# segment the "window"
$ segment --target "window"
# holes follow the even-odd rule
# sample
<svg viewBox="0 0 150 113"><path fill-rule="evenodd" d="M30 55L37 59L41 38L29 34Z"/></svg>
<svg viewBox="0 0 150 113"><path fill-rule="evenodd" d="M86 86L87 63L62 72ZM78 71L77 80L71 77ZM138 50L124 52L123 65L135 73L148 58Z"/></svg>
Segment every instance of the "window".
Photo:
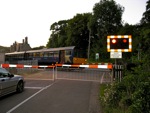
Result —
<svg viewBox="0 0 150 113"><path fill-rule="evenodd" d="M49 57L53 57L54 55L54 53L49 53Z"/></svg>
<svg viewBox="0 0 150 113"><path fill-rule="evenodd" d="M48 52L44 52L43 57L48 57L49 55L49 53Z"/></svg>
<svg viewBox="0 0 150 113"><path fill-rule="evenodd" d="M66 55L71 55L71 50L66 50Z"/></svg>
<svg viewBox="0 0 150 113"><path fill-rule="evenodd" d="M55 52L54 55L54 57L59 57L59 56L58 52Z"/></svg>
<svg viewBox="0 0 150 113"><path fill-rule="evenodd" d="M74 53L75 58L76 57L83 58L87 58L87 56L86 51L82 50L75 50Z"/></svg>
<svg viewBox="0 0 150 113"><path fill-rule="evenodd" d="M33 53L34 55L32 56L36 57L40 57L40 53Z"/></svg>

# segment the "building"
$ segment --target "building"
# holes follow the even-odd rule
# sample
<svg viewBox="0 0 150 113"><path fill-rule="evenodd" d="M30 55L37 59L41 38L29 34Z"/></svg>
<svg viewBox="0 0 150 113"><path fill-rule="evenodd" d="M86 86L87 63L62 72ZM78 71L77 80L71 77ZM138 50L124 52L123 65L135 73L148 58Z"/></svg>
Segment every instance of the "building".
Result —
<svg viewBox="0 0 150 113"><path fill-rule="evenodd" d="M23 39L22 43L19 43L15 41L13 44L13 45L10 46L10 52L17 52L24 51L31 50L31 48L29 44L28 43L28 37L25 37L25 39Z"/></svg>

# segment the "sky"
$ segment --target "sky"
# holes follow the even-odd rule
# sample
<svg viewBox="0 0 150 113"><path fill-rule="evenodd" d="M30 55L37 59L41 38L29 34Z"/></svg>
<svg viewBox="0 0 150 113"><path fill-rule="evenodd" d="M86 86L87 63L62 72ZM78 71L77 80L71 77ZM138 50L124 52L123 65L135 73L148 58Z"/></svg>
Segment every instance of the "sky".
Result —
<svg viewBox="0 0 150 113"><path fill-rule="evenodd" d="M57 22L61 20L65 20L73 18L76 14L84 13L93 12L93 8L95 4L99 2L101 0L0 0L0 46L10 47L15 41L22 44L22 40L26 37L28 37L28 42L32 48L42 46L46 46L47 43L51 34L50 27L54 22ZM118 4L122 5L125 9L124 14L123 12L122 20L125 22L133 25L139 23L141 19L143 14L146 10L146 2L149 0L115 0L117 4Z"/></svg>

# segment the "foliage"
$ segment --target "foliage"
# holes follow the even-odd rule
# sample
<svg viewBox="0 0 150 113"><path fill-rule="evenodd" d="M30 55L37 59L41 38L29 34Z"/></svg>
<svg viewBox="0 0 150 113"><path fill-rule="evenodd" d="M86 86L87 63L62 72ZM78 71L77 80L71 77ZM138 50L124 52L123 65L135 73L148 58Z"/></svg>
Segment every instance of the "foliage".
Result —
<svg viewBox="0 0 150 113"><path fill-rule="evenodd" d="M67 33L66 28L67 30L68 22L70 20L61 20L63 21L56 22L51 25L50 29L52 32L52 33L46 46L47 48L58 47L62 47L67 46L66 43L67 37Z"/></svg>
<svg viewBox="0 0 150 113"><path fill-rule="evenodd" d="M0 46L0 53L6 53L10 52L10 47L8 47Z"/></svg>
<svg viewBox="0 0 150 113"><path fill-rule="evenodd" d="M142 25L143 24L150 23L150 0L148 0L147 3L146 10L143 14L143 16L141 20Z"/></svg>
<svg viewBox="0 0 150 113"><path fill-rule="evenodd" d="M84 48L82 49L86 50L88 46L89 33L87 25L89 21L89 19L91 15L90 13L86 13L82 14L78 14L72 19L68 22L67 34L68 38L67 41L67 45L74 45L78 48Z"/></svg>
<svg viewBox="0 0 150 113"><path fill-rule="evenodd" d="M57 47L72 46L76 46L76 47L84 49L86 51L88 44L89 31L88 30L87 24L89 20L89 18L91 15L90 13L87 13L83 14L78 14L71 19L70 20L66 20L60 21L51 25L52 35L51 35L47 44L48 49L50 47Z"/></svg>
<svg viewBox="0 0 150 113"><path fill-rule="evenodd" d="M106 52L107 48L106 48L107 43L106 39L107 35L117 34L119 28L122 26L121 19L124 8L116 3L114 0L102 0L98 3L96 3L93 9L93 14L91 18L89 23L89 27L91 31L91 35L94 37L91 41L91 50L93 54L90 55L94 58L95 53L102 53L103 55L102 59L107 59L109 58L109 54Z"/></svg>
<svg viewBox="0 0 150 113"><path fill-rule="evenodd" d="M45 46L38 46L40 47L35 47L31 49L33 50L37 50L45 48Z"/></svg>
<svg viewBox="0 0 150 113"><path fill-rule="evenodd" d="M115 82L109 87L104 90L106 92L102 95L101 93L101 101L103 105L105 108L106 113L118 113L122 112L129 113L149 113L150 105L150 66L150 61L149 54L145 54L142 59L143 59L143 61L142 65L139 65L133 69L135 71L130 71L126 70L125 73L125 74L121 82Z"/></svg>

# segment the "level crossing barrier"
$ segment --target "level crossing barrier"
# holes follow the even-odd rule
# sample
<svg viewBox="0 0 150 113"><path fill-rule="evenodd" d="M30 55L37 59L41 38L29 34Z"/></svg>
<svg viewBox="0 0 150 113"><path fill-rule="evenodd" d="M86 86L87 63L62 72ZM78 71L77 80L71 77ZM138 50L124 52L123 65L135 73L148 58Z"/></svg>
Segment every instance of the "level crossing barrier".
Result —
<svg viewBox="0 0 150 113"><path fill-rule="evenodd" d="M107 82L111 82L112 80L112 73L113 65L111 64L94 65L75 65L63 64L47 65L48 66L40 65L31 65L15 64L1 64L1 67L6 68L37 68L35 69L41 68L48 69L46 68L51 68L52 70L51 69L52 73L51 75L54 81L56 79L61 79L76 80L93 81L102 82L100 83Z"/></svg>

